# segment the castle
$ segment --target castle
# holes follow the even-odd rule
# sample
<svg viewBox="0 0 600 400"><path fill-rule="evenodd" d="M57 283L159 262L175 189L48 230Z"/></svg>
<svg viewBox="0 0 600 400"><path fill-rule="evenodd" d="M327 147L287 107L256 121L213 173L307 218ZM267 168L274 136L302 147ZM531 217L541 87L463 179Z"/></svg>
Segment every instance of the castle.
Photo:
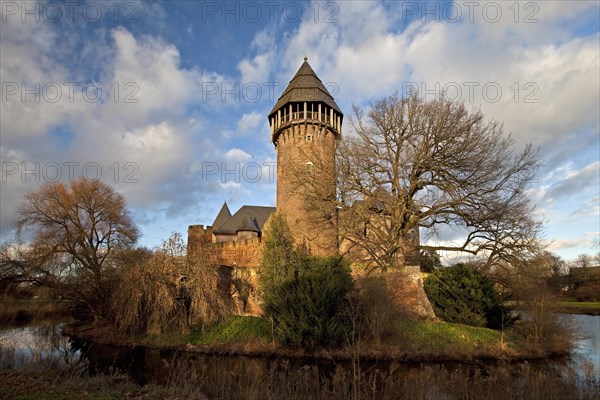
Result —
<svg viewBox="0 0 600 400"><path fill-rule="evenodd" d="M251 283L256 284L256 272L261 262L261 244L264 228L271 214L276 211L285 215L296 243L304 246L311 254L324 256L344 253L348 256L344 243L340 242L336 216L337 210L333 202L323 201L318 214L328 216L322 219L305 204L307 189L298 184L298 172L311 174L311 178L320 183L322 198L335 197L336 185L335 156L337 146L341 138L343 114L332 96L304 57L304 61L268 115L271 141L277 150L277 189L276 197L277 207L268 207L244 205L233 215L225 202L211 226L191 225L188 229L188 251L192 252L211 243L217 248L219 263L231 282L242 273ZM394 282L394 288L402 287L399 296L414 299L416 314L433 314L422 288L418 266L404 270L401 277L392 274L388 277ZM257 301L251 301L249 307L244 306L243 312L254 314L261 313ZM417 245L419 238L417 231L412 239Z"/></svg>

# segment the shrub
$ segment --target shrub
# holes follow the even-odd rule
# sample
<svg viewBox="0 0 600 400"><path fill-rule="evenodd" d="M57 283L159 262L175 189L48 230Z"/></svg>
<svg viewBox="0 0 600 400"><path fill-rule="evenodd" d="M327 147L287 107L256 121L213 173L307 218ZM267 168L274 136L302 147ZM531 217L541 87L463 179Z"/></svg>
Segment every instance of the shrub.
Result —
<svg viewBox="0 0 600 400"><path fill-rule="evenodd" d="M575 290L573 294L577 301L586 302L596 302L600 301L600 281L594 281L580 286Z"/></svg>
<svg viewBox="0 0 600 400"><path fill-rule="evenodd" d="M361 330L364 336L371 339L376 348L380 349L385 336L391 334L392 322L397 313L392 300L388 292L388 286L384 276L366 276L359 280L360 295L358 303L360 312Z"/></svg>
<svg viewBox="0 0 600 400"><path fill-rule="evenodd" d="M499 294L495 291L492 280L476 270L463 264L457 264L451 267L436 269L424 282L424 288L437 316L446 321L475 326L484 326L497 329L507 325L506 319L510 319L510 311L502 305Z"/></svg>
<svg viewBox="0 0 600 400"><path fill-rule="evenodd" d="M348 262L340 257L332 257L322 258L309 256L304 252L295 248L293 238L284 216L278 213L271 215L265 236L261 273L259 277L260 290L263 298L263 313L272 326L274 338L282 344L311 348L338 344L344 339L348 324L343 317L347 300L347 295L353 285Z"/></svg>
<svg viewBox="0 0 600 400"><path fill-rule="evenodd" d="M304 261L303 269L296 270L294 274L265 294L264 305L264 314L272 320L275 338L282 344L314 348L318 346L334 346L340 344L345 338L348 331L345 310L347 295L353 285L348 262L340 257L329 257L325 258L311 257Z"/></svg>

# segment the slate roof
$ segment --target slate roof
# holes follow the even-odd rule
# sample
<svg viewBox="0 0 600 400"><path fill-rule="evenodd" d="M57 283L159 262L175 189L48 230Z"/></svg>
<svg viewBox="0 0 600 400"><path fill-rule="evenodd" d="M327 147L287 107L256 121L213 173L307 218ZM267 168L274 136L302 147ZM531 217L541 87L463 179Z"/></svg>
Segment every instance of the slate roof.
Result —
<svg viewBox="0 0 600 400"><path fill-rule="evenodd" d="M213 230L217 229L225 223L232 215L230 211L226 202L225 201L222 207L214 221L212 225Z"/></svg>
<svg viewBox="0 0 600 400"><path fill-rule="evenodd" d="M321 102L326 104L336 110L339 114L343 114L331 95L323 84L307 61L306 56L303 63L286 88L269 114L270 117L286 104L292 102Z"/></svg>
<svg viewBox="0 0 600 400"><path fill-rule="evenodd" d="M245 205L217 228L212 230L214 234L231 234L236 233L239 231L252 231L261 233L265 223L271 214L276 211L276 207L253 206ZM220 217L218 215L215 221Z"/></svg>

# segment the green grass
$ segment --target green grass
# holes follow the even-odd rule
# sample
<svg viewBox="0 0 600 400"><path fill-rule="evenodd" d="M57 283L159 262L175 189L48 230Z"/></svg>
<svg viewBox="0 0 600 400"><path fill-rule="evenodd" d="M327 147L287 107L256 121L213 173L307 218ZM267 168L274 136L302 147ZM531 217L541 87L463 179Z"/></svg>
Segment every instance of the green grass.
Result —
<svg viewBox="0 0 600 400"><path fill-rule="evenodd" d="M399 320L394 323L393 333L384 340L384 344L400 347L408 351L443 352L448 351L453 352L457 350L471 351L479 349L491 349L497 345L501 336L501 332L490 329L436 321L419 321ZM189 343L196 345L234 344L255 343L260 342L269 343L271 339L270 328L267 321L260 318L247 316L236 316L217 324L205 333L196 333L190 336Z"/></svg>
<svg viewBox="0 0 600 400"><path fill-rule="evenodd" d="M567 313L587 314L592 315L600 315L600 302L588 302L566 301L561 301L557 303L559 313L560 312Z"/></svg>
<svg viewBox="0 0 600 400"><path fill-rule="evenodd" d="M566 297L561 297L557 298L557 301L562 302L577 302L577 299L574 297L570 297L564 296Z"/></svg>
<svg viewBox="0 0 600 400"><path fill-rule="evenodd" d="M193 334L190 338L190 343L196 345L220 344L243 343L264 339L270 340L270 330L266 321L258 317L246 316L235 316L230 319L220 322L206 332Z"/></svg>
<svg viewBox="0 0 600 400"><path fill-rule="evenodd" d="M575 302L567 301L565 302L561 302L557 303L561 306L570 307L583 307L588 308L599 309L600 311L600 302Z"/></svg>
<svg viewBox="0 0 600 400"><path fill-rule="evenodd" d="M395 326L396 332L399 340L398 345L409 347L412 350L443 350L451 348L483 348L496 345L500 339L501 333L492 329L468 326L459 324L445 322L431 321L396 321Z"/></svg>

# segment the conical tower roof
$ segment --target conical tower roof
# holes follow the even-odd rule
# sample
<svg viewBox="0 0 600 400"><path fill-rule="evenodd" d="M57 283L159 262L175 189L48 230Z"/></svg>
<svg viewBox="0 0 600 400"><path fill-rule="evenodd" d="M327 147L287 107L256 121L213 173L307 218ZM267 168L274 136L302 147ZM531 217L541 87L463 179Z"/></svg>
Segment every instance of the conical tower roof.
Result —
<svg viewBox="0 0 600 400"><path fill-rule="evenodd" d="M226 202L225 201L220 211L214 221L212 227L214 231L218 230L218 228L222 226L232 215L230 211Z"/></svg>
<svg viewBox="0 0 600 400"><path fill-rule="evenodd" d="M322 102L334 109L338 114L343 114L333 98L307 61L306 56L303 63L286 88L269 115L269 117L286 104L292 102Z"/></svg>

